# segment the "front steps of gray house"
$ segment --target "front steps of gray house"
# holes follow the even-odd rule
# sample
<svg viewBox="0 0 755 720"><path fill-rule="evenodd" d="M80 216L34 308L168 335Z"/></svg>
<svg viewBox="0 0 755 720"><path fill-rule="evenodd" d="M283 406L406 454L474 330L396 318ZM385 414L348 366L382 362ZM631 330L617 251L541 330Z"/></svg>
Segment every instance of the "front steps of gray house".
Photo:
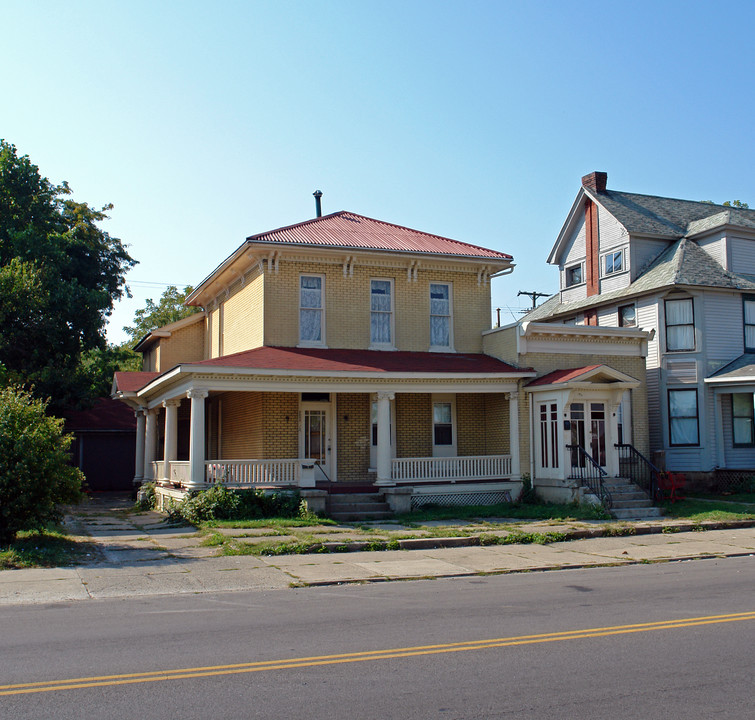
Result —
<svg viewBox="0 0 755 720"><path fill-rule="evenodd" d="M613 517L619 520L637 520L656 519L662 516L662 509L653 505L652 501L644 491L629 478L608 478L604 480L604 486L610 491L613 502L610 512Z"/></svg>
<svg viewBox="0 0 755 720"><path fill-rule="evenodd" d="M343 522L352 521L375 521L391 519L393 515L389 505L381 493L367 492L342 492L340 493L331 493L329 497L329 516L334 520Z"/></svg>

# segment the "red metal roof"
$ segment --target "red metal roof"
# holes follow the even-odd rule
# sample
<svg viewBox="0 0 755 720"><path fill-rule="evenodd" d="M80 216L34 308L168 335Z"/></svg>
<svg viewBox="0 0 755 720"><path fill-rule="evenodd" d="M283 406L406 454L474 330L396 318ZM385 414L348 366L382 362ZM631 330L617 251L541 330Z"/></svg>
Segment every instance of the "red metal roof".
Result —
<svg viewBox="0 0 755 720"><path fill-rule="evenodd" d="M136 392L152 380L161 374L157 372L118 371L115 374L115 384L118 391L125 392Z"/></svg>
<svg viewBox="0 0 755 720"><path fill-rule="evenodd" d="M84 431L134 431L136 426L136 420L133 409L129 407L119 400L115 400L108 398L98 398L93 407L86 410L70 411L65 413L65 432Z"/></svg>
<svg viewBox="0 0 755 720"><path fill-rule="evenodd" d="M591 365L578 368L557 370L547 374L528 383L528 386L543 385L560 384L568 382L577 378L595 369L601 367L601 365Z"/></svg>
<svg viewBox="0 0 755 720"><path fill-rule="evenodd" d="M415 230L344 211L335 213L248 237L247 241L255 243L273 243L345 248L448 255L503 261L514 259L511 255L443 237Z"/></svg>
<svg viewBox="0 0 755 720"><path fill-rule="evenodd" d="M482 354L442 353L398 351L381 351L354 349L331 349L264 346L256 349L194 363L185 364L186 367L205 366L236 367L240 368L299 371L357 372L447 373L465 374L470 373L518 373L522 371L495 358Z"/></svg>

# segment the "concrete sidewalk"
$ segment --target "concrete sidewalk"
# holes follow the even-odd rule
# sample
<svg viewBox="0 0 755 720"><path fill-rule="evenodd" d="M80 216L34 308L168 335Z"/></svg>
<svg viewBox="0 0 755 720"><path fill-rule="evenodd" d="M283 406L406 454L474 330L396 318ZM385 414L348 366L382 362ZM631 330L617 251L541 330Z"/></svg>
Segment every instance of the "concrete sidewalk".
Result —
<svg viewBox="0 0 755 720"><path fill-rule="evenodd" d="M662 532L659 525L652 534L588 538L542 545L524 544L448 547L430 547L426 545L458 545L460 538L415 543L418 549L257 557L252 555L212 557L216 549L202 546L191 528L167 528L158 515L126 516L112 503L105 508L96 506L76 515L81 535L97 543L90 561L76 567L10 570L0 572L0 604L52 603L79 600L168 594L270 589L301 586L427 578L468 576L484 573L536 571L683 560L710 557L755 556L755 527L743 527L702 531Z"/></svg>

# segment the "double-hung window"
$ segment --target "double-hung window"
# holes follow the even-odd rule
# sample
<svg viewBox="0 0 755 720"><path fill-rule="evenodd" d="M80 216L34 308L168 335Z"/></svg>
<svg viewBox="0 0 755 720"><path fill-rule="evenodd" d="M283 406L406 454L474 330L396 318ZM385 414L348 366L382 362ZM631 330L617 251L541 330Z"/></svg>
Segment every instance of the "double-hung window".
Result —
<svg viewBox="0 0 755 720"><path fill-rule="evenodd" d="M623 255L623 250L618 250L620 251L611 252L604 255L603 262L603 268L605 276L621 272L624 270Z"/></svg>
<svg viewBox="0 0 755 720"><path fill-rule="evenodd" d="M393 281L389 279L372 279L370 286L371 313L370 320L370 336L372 348L385 349L393 348L394 326Z"/></svg>
<svg viewBox="0 0 755 720"><path fill-rule="evenodd" d="M745 351L751 352L755 352L755 296L744 296L743 301L744 339Z"/></svg>
<svg viewBox="0 0 755 720"><path fill-rule="evenodd" d="M667 351L682 351L695 349L695 335L693 301L691 297L681 299L666 299L665 304L666 346Z"/></svg>
<svg viewBox="0 0 755 720"><path fill-rule="evenodd" d="M670 446L695 446L699 444L699 431L697 389L670 390L668 392L669 422Z"/></svg>
<svg viewBox="0 0 755 720"><path fill-rule="evenodd" d="M733 444L736 447L742 447L746 446L751 447L755 445L755 395L752 393L736 393L732 395L732 410Z"/></svg>
<svg viewBox="0 0 755 720"><path fill-rule="evenodd" d="M569 287L581 284L584 282L583 275L583 268L582 263L565 268L565 286Z"/></svg>
<svg viewBox="0 0 755 720"><path fill-rule="evenodd" d="M452 345L452 308L451 285L447 283L430 283L430 343L431 349L450 349Z"/></svg>
<svg viewBox="0 0 755 720"><path fill-rule="evenodd" d="M300 344L305 345L324 345L324 277L316 275L300 275L299 310Z"/></svg>

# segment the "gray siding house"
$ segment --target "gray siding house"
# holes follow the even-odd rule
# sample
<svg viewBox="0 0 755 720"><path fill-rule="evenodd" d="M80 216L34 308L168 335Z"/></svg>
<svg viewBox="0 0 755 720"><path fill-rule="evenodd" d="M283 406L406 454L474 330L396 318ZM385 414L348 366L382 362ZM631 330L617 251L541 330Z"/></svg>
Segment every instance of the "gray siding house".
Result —
<svg viewBox="0 0 755 720"><path fill-rule="evenodd" d="M582 185L547 261L560 269L560 291L526 316L527 321L581 325L640 328L652 332L647 357L648 405L651 459L668 470L710 475L719 470L755 470L755 210L608 190L606 173L594 172L582 179Z"/></svg>

